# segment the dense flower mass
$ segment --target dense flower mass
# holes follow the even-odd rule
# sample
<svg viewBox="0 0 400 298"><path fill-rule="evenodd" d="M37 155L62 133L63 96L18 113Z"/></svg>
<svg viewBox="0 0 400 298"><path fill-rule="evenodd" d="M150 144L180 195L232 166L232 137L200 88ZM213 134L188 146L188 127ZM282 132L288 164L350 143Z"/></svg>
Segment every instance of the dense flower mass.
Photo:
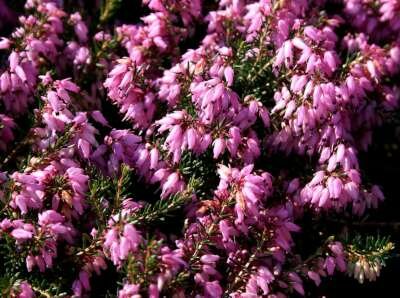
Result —
<svg viewBox="0 0 400 298"><path fill-rule="evenodd" d="M12 5L0 0L0 30L12 30L0 42L0 260L0 292L8 297L101 297L116 294L119 298L156 297L287 297L306 294L306 287L319 286L325 277L346 271L360 281L376 279L393 245L386 240L372 241L363 249L358 238L353 243L347 229L330 229L329 221L343 222L360 219L384 200L384 192L369 179L360 162L360 152L368 150L373 140L374 129L389 121L400 107L400 0L143 0L133 4L120 0L92 1L30 0Z"/></svg>

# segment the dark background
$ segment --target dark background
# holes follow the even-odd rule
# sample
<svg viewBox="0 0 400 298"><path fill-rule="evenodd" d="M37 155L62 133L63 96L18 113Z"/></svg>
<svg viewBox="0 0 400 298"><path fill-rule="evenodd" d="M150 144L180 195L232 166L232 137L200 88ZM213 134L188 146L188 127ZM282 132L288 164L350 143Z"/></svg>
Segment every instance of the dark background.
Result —
<svg viewBox="0 0 400 298"><path fill-rule="evenodd" d="M399 153L400 137L400 116L398 113L391 123L385 125L375 130L372 145L368 152L361 154L360 166L372 182L380 185L386 197L385 201L381 204L377 210L372 211L368 222L400 222L400 157ZM346 298L349 297L376 297L395 298L400 297L400 231L398 225L397 228L391 227L371 227L365 228L362 232L373 235L377 233L384 235L390 235L395 245L394 254L387 262L387 266L382 269L381 275L376 282L364 282L364 284L359 284L355 279L342 275L337 275L332 278L325 279L320 287L308 293L308 297Z"/></svg>

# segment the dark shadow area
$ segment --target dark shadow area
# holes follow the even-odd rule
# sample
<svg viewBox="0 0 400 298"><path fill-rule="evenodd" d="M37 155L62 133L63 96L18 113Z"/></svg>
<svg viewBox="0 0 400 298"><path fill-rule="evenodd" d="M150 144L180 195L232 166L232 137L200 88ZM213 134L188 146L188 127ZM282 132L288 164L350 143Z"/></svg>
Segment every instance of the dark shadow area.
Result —
<svg viewBox="0 0 400 298"><path fill-rule="evenodd" d="M385 201L380 205L378 209L369 213L368 222L374 223L391 222L395 223L400 222L400 200L399 196L400 176L400 158L399 149L400 141L399 126L397 122L400 117L396 117L394 123L384 125L375 131L373 137L373 143L368 152L360 153L360 166L363 172L369 182L380 185L386 197ZM395 244L394 254L392 258L387 261L387 266L382 269L381 275L376 282L365 282L361 284L357 281L344 275L339 275L325 280L319 288L313 287L312 291L307 293L307 297L346 298L365 297L400 297L398 286L400 271L400 230L398 224L396 227L390 226L368 226L357 230L373 235L378 233L383 236L390 235L391 239Z"/></svg>

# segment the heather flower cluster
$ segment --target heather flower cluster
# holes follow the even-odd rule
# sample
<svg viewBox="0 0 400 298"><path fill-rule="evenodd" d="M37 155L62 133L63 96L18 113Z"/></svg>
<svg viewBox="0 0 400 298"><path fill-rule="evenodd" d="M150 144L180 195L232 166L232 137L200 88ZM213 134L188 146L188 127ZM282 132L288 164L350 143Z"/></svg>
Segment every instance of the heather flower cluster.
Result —
<svg viewBox="0 0 400 298"><path fill-rule="evenodd" d="M248 297L288 297L305 294L309 287L319 286L327 276L346 273L362 282L376 279L393 247L387 238L376 241L349 240L348 231L329 230L328 220L350 221L362 218L384 201L384 191L370 180L360 164L359 152L368 151L373 141L373 131L398 112L400 101L400 0L150 0L136 1L127 21L121 12L126 1L118 0L94 1L89 9L82 1L27 0L21 12L0 0L0 18L14 26L10 34L0 38L0 247L1 277L0 292L9 297L100 297L110 295L122 298L143 297ZM303 248L306 237L314 239ZM305 225L311 220L314 227Z"/></svg>

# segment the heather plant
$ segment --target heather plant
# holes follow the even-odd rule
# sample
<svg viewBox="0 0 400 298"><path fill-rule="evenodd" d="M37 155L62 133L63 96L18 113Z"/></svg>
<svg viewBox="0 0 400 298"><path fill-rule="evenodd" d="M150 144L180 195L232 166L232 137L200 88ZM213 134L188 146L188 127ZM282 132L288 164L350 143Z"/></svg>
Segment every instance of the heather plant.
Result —
<svg viewBox="0 0 400 298"><path fill-rule="evenodd" d="M400 90L400 0L219 0L146 0L133 2L121 0L88 1L54 0L0 1L0 30L12 31L0 39L0 292L4 297L233 297L290 297L308 294L331 276L346 275L361 282L375 281L396 250L389 234L381 236L376 229L364 230L370 214L385 200L385 190L375 183L360 161L360 155L372 147L375 129L388 123L398 126Z"/></svg>

